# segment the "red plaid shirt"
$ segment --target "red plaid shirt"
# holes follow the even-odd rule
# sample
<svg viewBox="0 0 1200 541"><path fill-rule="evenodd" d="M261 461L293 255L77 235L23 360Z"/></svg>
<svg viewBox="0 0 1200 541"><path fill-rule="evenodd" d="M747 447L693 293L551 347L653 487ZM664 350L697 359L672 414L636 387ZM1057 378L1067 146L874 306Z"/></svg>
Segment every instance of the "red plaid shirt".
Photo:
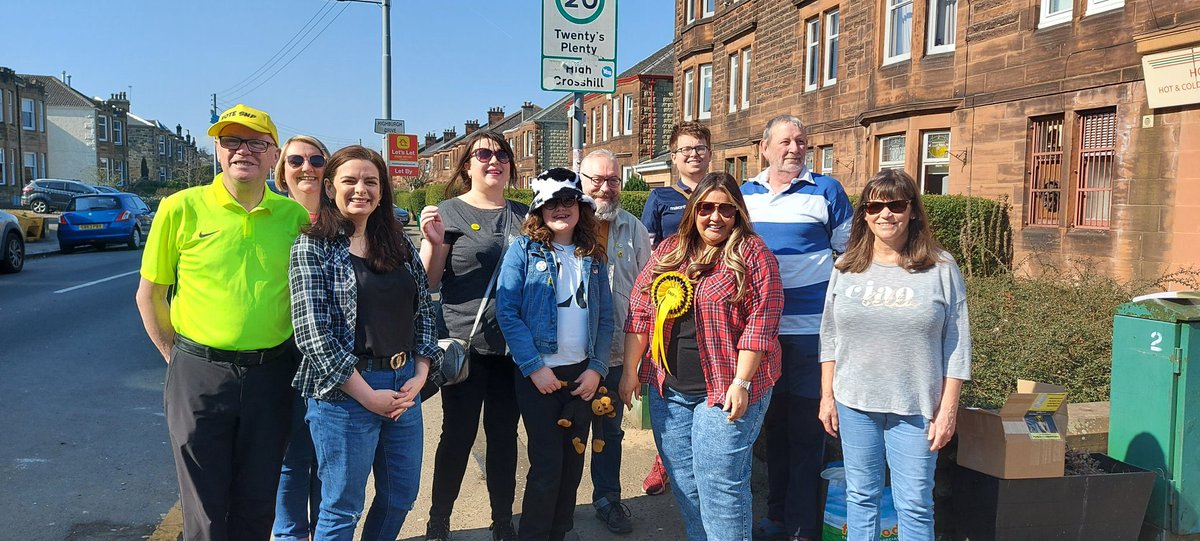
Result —
<svg viewBox="0 0 1200 541"><path fill-rule="evenodd" d="M710 407L725 400L725 393L736 377L738 350L763 351L764 355L751 380L750 401L755 403L775 384L781 373L781 351L777 336L784 303L782 284L776 259L759 236L753 235L744 239L741 251L747 273L746 294L738 303L728 302L737 290L733 272L722 260L696 283L692 309L695 316L698 348L707 388L707 402ZM659 245L635 282L630 299L630 310L625 329L628 333L651 334L655 319L655 308L645 288L651 283L654 262L677 245L677 237L670 237ZM665 372L662 367L651 361L648 347L639 370L639 380L644 383L653 382L661 395ZM667 320L664 339L669 342L674 320Z"/></svg>

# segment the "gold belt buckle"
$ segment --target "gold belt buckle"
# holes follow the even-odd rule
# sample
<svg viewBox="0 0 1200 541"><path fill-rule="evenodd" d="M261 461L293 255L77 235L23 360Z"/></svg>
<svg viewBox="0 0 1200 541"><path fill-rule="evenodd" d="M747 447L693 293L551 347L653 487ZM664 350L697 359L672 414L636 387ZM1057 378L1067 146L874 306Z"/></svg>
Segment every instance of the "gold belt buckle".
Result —
<svg viewBox="0 0 1200 541"><path fill-rule="evenodd" d="M390 365L393 370L398 370L404 367L408 359L407 352L401 352L393 355L390 359Z"/></svg>

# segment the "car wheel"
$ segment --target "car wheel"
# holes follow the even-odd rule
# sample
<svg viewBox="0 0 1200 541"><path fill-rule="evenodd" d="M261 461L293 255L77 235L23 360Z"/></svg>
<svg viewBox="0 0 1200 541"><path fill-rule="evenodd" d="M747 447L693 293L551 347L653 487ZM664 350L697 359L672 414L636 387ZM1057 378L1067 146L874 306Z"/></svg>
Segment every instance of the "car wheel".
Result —
<svg viewBox="0 0 1200 541"><path fill-rule="evenodd" d="M23 239L16 232L8 234L4 242L3 253L3 259L0 263L0 271L7 273L12 273L19 272L23 267L25 259L25 251Z"/></svg>
<svg viewBox="0 0 1200 541"><path fill-rule="evenodd" d="M142 237L141 232L139 228L135 227L132 231L127 243L128 248L135 250L142 246Z"/></svg>
<svg viewBox="0 0 1200 541"><path fill-rule="evenodd" d="M72 253L76 247L74 245L60 242L59 247L60 245L60 252L66 254Z"/></svg>
<svg viewBox="0 0 1200 541"><path fill-rule="evenodd" d="M45 200L41 199L36 199L30 202L30 210L36 213L41 214L49 212L49 205Z"/></svg>

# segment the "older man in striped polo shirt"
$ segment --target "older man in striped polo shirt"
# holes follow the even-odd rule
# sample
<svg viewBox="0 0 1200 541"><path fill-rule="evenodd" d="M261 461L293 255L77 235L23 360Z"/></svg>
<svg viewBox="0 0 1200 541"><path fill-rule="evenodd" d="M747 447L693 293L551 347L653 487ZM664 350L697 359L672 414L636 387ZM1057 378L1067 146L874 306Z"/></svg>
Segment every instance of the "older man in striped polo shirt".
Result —
<svg viewBox="0 0 1200 541"><path fill-rule="evenodd" d="M832 177L813 173L804 166L807 138L804 124L794 116L782 115L769 120L759 147L770 166L741 187L754 226L777 258L784 288L785 304L779 330L783 356L783 370L764 421L768 452L768 514L753 527L754 539L819 539L819 477L823 460L824 432L818 418L820 380L818 332L827 285L832 270L833 252L844 251L849 235L853 209L841 184Z"/></svg>

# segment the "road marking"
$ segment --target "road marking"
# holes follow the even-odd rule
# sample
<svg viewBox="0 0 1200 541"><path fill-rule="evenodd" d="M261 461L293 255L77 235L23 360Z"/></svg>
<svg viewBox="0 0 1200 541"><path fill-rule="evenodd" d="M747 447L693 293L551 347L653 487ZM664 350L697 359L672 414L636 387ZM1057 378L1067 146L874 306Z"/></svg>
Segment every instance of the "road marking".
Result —
<svg viewBox="0 0 1200 541"><path fill-rule="evenodd" d="M68 292L105 282L130 275L137 274L139 270L132 271L112 276L89 282L75 286L62 289L52 292L56 294Z"/></svg>
<svg viewBox="0 0 1200 541"><path fill-rule="evenodd" d="M178 500L164 517L149 538L149 541L175 541L180 539L182 534L182 521L181 504Z"/></svg>

